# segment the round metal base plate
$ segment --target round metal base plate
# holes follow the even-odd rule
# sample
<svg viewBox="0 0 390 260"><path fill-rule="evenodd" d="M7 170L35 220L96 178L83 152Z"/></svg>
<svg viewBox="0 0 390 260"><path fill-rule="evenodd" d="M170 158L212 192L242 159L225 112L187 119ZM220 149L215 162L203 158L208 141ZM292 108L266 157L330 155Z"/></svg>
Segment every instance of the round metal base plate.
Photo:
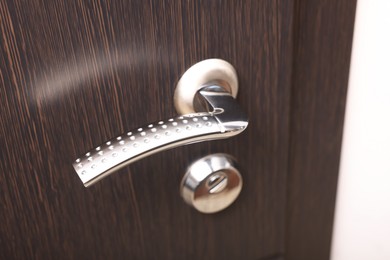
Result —
<svg viewBox="0 0 390 260"><path fill-rule="evenodd" d="M236 166L237 164L234 158L226 154L219 153L206 156L191 164L182 180L180 189L181 195L187 204L191 205L200 212L205 213L216 213L230 206L237 198L242 188L242 178Z"/></svg>
<svg viewBox="0 0 390 260"><path fill-rule="evenodd" d="M193 102L197 91L206 85L210 85L210 83L216 83L219 85L224 87L234 98L237 96L238 88L238 80L236 72L233 66L229 63L221 59L207 59L195 64L186 71L177 84L174 95L174 103L176 110L179 114L184 114L195 113Z"/></svg>

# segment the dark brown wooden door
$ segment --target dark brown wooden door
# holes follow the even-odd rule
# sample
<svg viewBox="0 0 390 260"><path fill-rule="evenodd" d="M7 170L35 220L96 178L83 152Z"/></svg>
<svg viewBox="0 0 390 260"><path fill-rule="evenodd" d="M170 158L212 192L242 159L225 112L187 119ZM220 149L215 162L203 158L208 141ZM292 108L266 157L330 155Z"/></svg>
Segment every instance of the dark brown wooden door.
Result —
<svg viewBox="0 0 390 260"><path fill-rule="evenodd" d="M252 1L96 1L0 0L0 201L0 259L258 259L267 258L308 259L328 259L332 221L355 4L355 0L331 1L282 1L274 0ZM220 58L228 61L237 69L240 87L238 101L250 120L249 128L243 134L232 139L191 145L153 155L129 166L89 188L84 188L72 167L73 159L87 150L129 129L163 118L174 116L173 93L177 81L188 67L206 58ZM179 194L179 184L187 166L194 160L215 152L224 152L237 157L245 185L237 201L225 211L210 215L201 214L184 203Z"/></svg>

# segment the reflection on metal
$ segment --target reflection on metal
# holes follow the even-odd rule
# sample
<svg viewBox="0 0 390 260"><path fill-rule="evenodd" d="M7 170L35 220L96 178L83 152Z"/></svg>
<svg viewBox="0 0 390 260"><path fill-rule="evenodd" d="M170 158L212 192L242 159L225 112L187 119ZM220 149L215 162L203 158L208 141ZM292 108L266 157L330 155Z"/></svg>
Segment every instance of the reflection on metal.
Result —
<svg viewBox="0 0 390 260"><path fill-rule="evenodd" d="M215 74L218 78L207 77L210 82L205 82L202 86L198 87L195 92L178 91L175 95L175 100L176 107L180 112L181 104L181 94L184 95L183 100L187 100L188 93L192 93L192 103L197 103L194 113L184 115L157 122L136 128L110 140L88 152L73 163L74 168L85 186L91 185L115 171L135 161L160 151L166 150L171 148L196 142L227 138L238 134L245 130L248 124L248 120L245 114L243 113L232 95L232 90L237 93L238 88L235 71L229 63L229 67L228 75L220 76L224 70L213 70L215 71L223 71ZM217 67L228 63L220 60L213 59L204 61L210 68L210 61L217 61L213 64ZM206 72L203 70L192 70L191 67L188 73L193 74L200 72L199 78ZM178 88L185 88L181 81L179 81ZM234 74L234 80L229 79L230 74ZM201 67L202 62L195 65L195 67ZM236 85L231 87L228 82L232 82ZM221 188L215 187L215 194ZM187 72L182 76L186 79ZM223 186L223 179L219 185Z"/></svg>
<svg viewBox="0 0 390 260"><path fill-rule="evenodd" d="M222 210L226 208L234 202L238 196L242 188L242 177L237 169L235 160L230 156L226 154L214 154L202 158L193 163L188 169L182 181L180 191L184 201L202 213L214 213Z"/></svg>

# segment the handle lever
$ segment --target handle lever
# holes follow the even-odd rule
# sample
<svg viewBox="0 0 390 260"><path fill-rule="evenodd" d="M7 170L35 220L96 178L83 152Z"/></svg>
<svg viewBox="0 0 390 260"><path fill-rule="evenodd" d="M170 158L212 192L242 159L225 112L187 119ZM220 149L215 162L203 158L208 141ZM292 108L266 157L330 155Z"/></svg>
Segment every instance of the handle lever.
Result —
<svg viewBox="0 0 390 260"><path fill-rule="evenodd" d="M213 63L214 70L221 72L221 64L223 69L230 78L231 70L235 73L234 69L231 65L224 61L214 59L201 62L190 68L183 76L178 85L178 88L184 88L186 79L190 78L187 73L194 74L199 73L203 76L208 75L202 79L209 82L205 82L200 86L196 86L196 91L191 103L196 105L190 109L202 112L188 114L150 124L135 129L110 140L88 152L73 163L73 167L86 187L90 186L108 175L125 166L133 162L157 152L192 143L211 140L227 138L238 134L245 130L248 124L248 120L245 114L241 110L230 92L238 87L231 83L237 81L224 80L224 76L219 75L218 79L210 80L210 75L218 75L218 73L212 73L213 69L206 69L207 73L201 70L208 64ZM180 92L177 88L175 95L176 107L180 110L177 104L180 103ZM196 71L197 66L202 69Z"/></svg>

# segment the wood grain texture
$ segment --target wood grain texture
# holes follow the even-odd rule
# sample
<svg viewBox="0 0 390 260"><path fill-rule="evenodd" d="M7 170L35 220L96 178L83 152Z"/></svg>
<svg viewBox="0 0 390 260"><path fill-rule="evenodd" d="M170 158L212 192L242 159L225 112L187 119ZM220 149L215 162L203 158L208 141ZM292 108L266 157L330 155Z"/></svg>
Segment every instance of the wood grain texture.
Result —
<svg viewBox="0 0 390 260"><path fill-rule="evenodd" d="M285 259L329 259L338 171L349 69L356 0L338 0L322 1L296 0L294 10L294 32L293 71L291 105L291 128L289 162L286 228L286 244Z"/></svg>
<svg viewBox="0 0 390 260"><path fill-rule="evenodd" d="M0 4L0 93L2 108L0 114L0 224L0 259L259 259L283 251L289 126L288 128L292 47L292 1L263 0L256 1L92 1L2 0ZM227 59L237 70L241 85L238 101L249 115L250 125L244 134L230 140L193 145L157 154L129 166L92 187L85 189L70 165L77 156L98 144L129 129L160 119L175 115L172 98L176 82L188 67L200 60L213 57ZM213 152L226 152L236 157L240 163L244 182L243 190L236 203L225 211L214 215L202 215L185 205L179 195L179 183L189 162Z"/></svg>

